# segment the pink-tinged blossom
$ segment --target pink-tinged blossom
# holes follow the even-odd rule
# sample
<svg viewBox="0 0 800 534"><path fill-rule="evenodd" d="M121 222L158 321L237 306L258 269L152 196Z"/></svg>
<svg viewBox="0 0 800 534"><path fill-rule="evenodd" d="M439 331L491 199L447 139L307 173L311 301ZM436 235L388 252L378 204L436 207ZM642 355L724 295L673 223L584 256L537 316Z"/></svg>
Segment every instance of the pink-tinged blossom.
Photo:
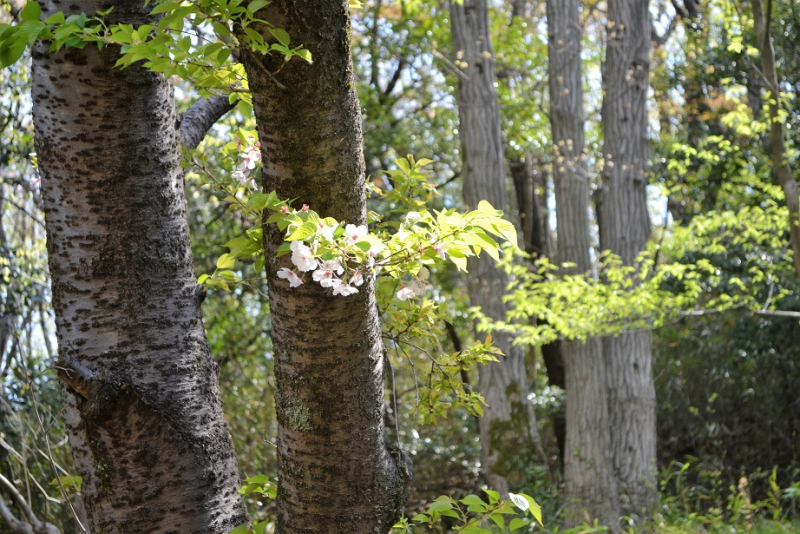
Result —
<svg viewBox="0 0 800 534"><path fill-rule="evenodd" d="M281 268L277 274L278 278L285 279L289 281L291 289L303 284L303 282L299 276L294 271L287 268Z"/></svg>
<svg viewBox="0 0 800 534"><path fill-rule="evenodd" d="M370 268L374 268L375 260L383 249L385 248L383 244L373 244L367 252L368 258L368 265Z"/></svg>
<svg viewBox="0 0 800 534"><path fill-rule="evenodd" d="M361 286L363 283L363 276L361 270L356 270L349 278L349 282L347 282L356 286Z"/></svg>
<svg viewBox="0 0 800 534"><path fill-rule="evenodd" d="M251 170L255 168L257 163L261 161L261 153L259 148L260 144L256 143L257 144L245 149L242 154L243 162L247 169Z"/></svg>
<svg viewBox="0 0 800 534"><path fill-rule="evenodd" d="M332 270L319 269L313 272L312 276L313 280L319 283L322 287L327 288L332 287L336 287L336 285L341 283L341 280L337 278Z"/></svg>
<svg viewBox="0 0 800 534"><path fill-rule="evenodd" d="M345 228L346 242L348 244L354 244L369 233L366 225L362 225L356 226L352 224L348 224Z"/></svg>
<svg viewBox="0 0 800 534"><path fill-rule="evenodd" d="M414 296L414 291L410 287L403 285L397 293L396 296L399 300L405 301Z"/></svg>
<svg viewBox="0 0 800 534"><path fill-rule="evenodd" d="M319 261L319 267L321 270L334 272L340 275L344 272L341 262L339 258L334 258L333 260Z"/></svg>
<svg viewBox="0 0 800 534"><path fill-rule="evenodd" d="M337 280L338 283L333 286L333 295L348 296L352 294L358 293L358 289L354 287L339 280Z"/></svg>
<svg viewBox="0 0 800 534"><path fill-rule="evenodd" d="M433 248L434 250L439 256L442 260L446 260L446 252L448 251L448 247L440 243L437 243Z"/></svg>
<svg viewBox="0 0 800 534"><path fill-rule="evenodd" d="M423 279L417 277L408 284L402 286L396 295L399 300L407 300L410 298L423 295L431 285ZM425 269L425 277L427 277L427 271L424 267L420 270Z"/></svg>
<svg viewBox="0 0 800 534"><path fill-rule="evenodd" d="M309 206L307 204L303 204L301 210L303 212L308 212L309 210Z"/></svg>
<svg viewBox="0 0 800 534"><path fill-rule="evenodd" d="M291 242L290 248L292 252L291 261L300 271L305 272L313 270L317 267L317 260L313 258L313 253L309 247L305 246L300 240Z"/></svg>
<svg viewBox="0 0 800 534"><path fill-rule="evenodd" d="M328 241L333 241L334 228L326 225L325 223L320 221L318 224L318 234L323 237Z"/></svg>

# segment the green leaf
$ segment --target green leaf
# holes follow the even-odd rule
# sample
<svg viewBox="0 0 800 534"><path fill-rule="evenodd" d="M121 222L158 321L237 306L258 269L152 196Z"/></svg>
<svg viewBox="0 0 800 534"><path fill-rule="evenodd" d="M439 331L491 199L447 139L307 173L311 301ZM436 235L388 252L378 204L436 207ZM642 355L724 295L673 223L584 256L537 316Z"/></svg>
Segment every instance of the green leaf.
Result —
<svg viewBox="0 0 800 534"><path fill-rule="evenodd" d="M312 221L308 221L293 231L286 239L286 241L290 241L301 240L305 239L313 235L317 231L318 225Z"/></svg>
<svg viewBox="0 0 800 534"><path fill-rule="evenodd" d="M301 48L294 51L294 54L309 63L313 63L312 56L311 52L310 51L306 49Z"/></svg>
<svg viewBox="0 0 800 534"><path fill-rule="evenodd" d="M229 534L250 534L253 532L245 525L240 525L242 526L238 526L232 530L231 530Z"/></svg>
<svg viewBox="0 0 800 534"><path fill-rule="evenodd" d="M247 10L253 13L266 6L270 3L269 0L253 0L247 5Z"/></svg>
<svg viewBox="0 0 800 534"><path fill-rule="evenodd" d="M463 498L458 502L468 505L481 505L486 506L487 504L481 499L477 495L470 494Z"/></svg>
<svg viewBox="0 0 800 534"><path fill-rule="evenodd" d="M16 39L5 40L0 43L0 67L7 67L17 62L23 54L26 47L27 42L25 39L17 37ZM12 27L4 32L3 37L5 38L7 33L16 28Z"/></svg>
<svg viewBox="0 0 800 534"><path fill-rule="evenodd" d="M260 475L255 475L251 477L246 477L246 482L249 484L258 484L262 485L271 482L271 480L269 476L265 474L258 474Z"/></svg>
<svg viewBox="0 0 800 534"><path fill-rule="evenodd" d="M449 502L435 501L429 507L427 511L428 514L438 512L442 512L446 510L450 510L453 508L453 504Z"/></svg>
<svg viewBox="0 0 800 534"><path fill-rule="evenodd" d="M21 19L25 21L32 21L39 22L40 17L41 13L41 7L37 1L33 0L29 0L24 7L20 13Z"/></svg>
<svg viewBox="0 0 800 534"><path fill-rule="evenodd" d="M236 258L232 254L225 253L220 256L217 261L216 265L217 269L221 270L230 269L234 267Z"/></svg>
<svg viewBox="0 0 800 534"><path fill-rule="evenodd" d="M541 507L533 498L526 494L519 494L528 501L529 507L529 511L540 525L543 525Z"/></svg>
<svg viewBox="0 0 800 534"><path fill-rule="evenodd" d="M290 43L290 37L288 33L284 29L276 28L270 28L269 30L275 39L283 45L288 47Z"/></svg>
<svg viewBox="0 0 800 534"><path fill-rule="evenodd" d="M174 10L180 7L180 2L164 2L159 4L152 10L151 14L155 14L166 13Z"/></svg>
<svg viewBox="0 0 800 534"><path fill-rule="evenodd" d="M509 531L513 532L527 525L528 521L519 518L515 518L510 521L509 526Z"/></svg>
<svg viewBox="0 0 800 534"><path fill-rule="evenodd" d="M506 529L505 528L505 520L501 514L499 514L495 513L490 516L490 519L502 530Z"/></svg>
<svg viewBox="0 0 800 534"><path fill-rule="evenodd" d="M253 111L253 107L252 104L244 100L240 100L237 104L237 109L241 114L245 116L245 118L250 117Z"/></svg>
<svg viewBox="0 0 800 534"><path fill-rule="evenodd" d="M487 488L483 488L483 491L489 496L490 502L490 503L494 503L498 501L500 498L500 493L496 491Z"/></svg>
<svg viewBox="0 0 800 534"><path fill-rule="evenodd" d="M58 25L63 24L65 20L65 16L63 12L59 11L48 17L44 21L49 24Z"/></svg>

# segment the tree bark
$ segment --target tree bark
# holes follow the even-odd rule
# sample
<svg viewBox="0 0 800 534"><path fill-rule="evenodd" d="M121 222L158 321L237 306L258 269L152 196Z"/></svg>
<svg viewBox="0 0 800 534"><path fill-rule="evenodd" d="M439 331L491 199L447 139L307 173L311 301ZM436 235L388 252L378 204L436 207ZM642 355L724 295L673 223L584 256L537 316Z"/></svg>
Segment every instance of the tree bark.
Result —
<svg viewBox="0 0 800 534"><path fill-rule="evenodd" d="M604 143L603 153L605 161L602 173L602 199L600 209L600 246L618 255L626 265L633 265L638 254L644 249L650 233L650 225L647 207L648 122L647 101L651 40L651 21L647 0L609 0L607 54L603 75L605 94L603 103ZM628 331L616 337L603 339L603 346L608 384L611 443L622 512L630 516L646 517L655 504L657 493L655 474L655 393L652 374L651 332L647 331Z"/></svg>
<svg viewBox="0 0 800 534"><path fill-rule="evenodd" d="M231 438L222 411L216 370L204 333L186 220L176 114L171 85L161 76L136 66L123 70L112 68L119 56L118 48L66 49L50 55L42 42L34 48L32 101L48 241L49 263L60 356L56 366L61 379L67 429L78 473L83 477L83 494L93 532L129 534L143 532L225 533L248 520L244 504L236 492L240 484ZM143 2L78 0L68 6L54 1L43 2L44 18L63 8L67 15L115 7L107 22L153 23Z"/></svg>
<svg viewBox="0 0 800 534"><path fill-rule="evenodd" d="M589 222L589 183L584 151L584 125L581 46L582 29L579 16L579 0L547 0L550 109L553 149L553 171L556 200L559 263L570 262L576 266L566 272L591 275L593 270L590 253L591 245ZM567 528L596 519L614 531L618 530L620 513L614 472L602 345L597 337L583 341L567 341L562 343L567 398L565 469L564 473L567 499L565 521Z"/></svg>
<svg viewBox="0 0 800 534"><path fill-rule="evenodd" d="M489 31L487 4L485 0L464 0L462 4L450 3L451 24L456 65L461 69L458 78L457 102L460 122L459 131L461 142L464 204L466 208L475 208L480 200L485 199L498 209L506 209L507 201L498 96L496 90L495 62ZM479 371L479 389L487 403L484 417L479 421L483 468L490 486L504 494L508 492L507 477L511 475L514 458L539 455L545 460L533 408L529 401L523 352L512 344L513 338L508 334L496 334L495 343L506 355L500 362L481 367ZM484 314L494 319L505 320L507 308L501 299L509 278L490 258L483 256L469 260L468 291L472 305L480 306Z"/></svg>
<svg viewBox="0 0 800 534"><path fill-rule="evenodd" d="M790 241L796 274L800 278L800 199L798 191L798 185L786 158L785 121L779 116L780 104L780 86L775 61L775 55L773 41L770 33L772 1L768 0L768 9L765 14L761 0L751 0L757 43L760 49L762 69L771 98L775 102L769 104L769 113L770 127L769 146L774 172L783 190L789 215Z"/></svg>
<svg viewBox="0 0 800 534"><path fill-rule="evenodd" d="M312 282L293 289L275 275L281 267L291 267L288 256L277 258L275 252L285 236L272 224L263 228L269 286L276 385L279 484L277 508L277 531L281 533L387 533L401 513L405 502L403 453L392 454L384 439L384 353L372 279L367 279L357 294L342 298ZM243 59L248 75L262 149L264 191L275 190L281 198L293 198L321 214L354 224L364 224L366 213L360 108L355 89L350 50L349 12L347 0L277 0L261 13L265 19L288 31L293 42L302 43L315 57L312 65L296 59L282 65L282 57L245 55ZM270 72L286 90L275 83Z"/></svg>

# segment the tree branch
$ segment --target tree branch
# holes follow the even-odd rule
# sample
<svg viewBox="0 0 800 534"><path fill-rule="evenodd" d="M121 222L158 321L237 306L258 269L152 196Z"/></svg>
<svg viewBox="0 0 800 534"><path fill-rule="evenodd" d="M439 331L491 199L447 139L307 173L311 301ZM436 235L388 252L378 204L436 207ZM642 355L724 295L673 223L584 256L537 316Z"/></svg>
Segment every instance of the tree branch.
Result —
<svg viewBox="0 0 800 534"><path fill-rule="evenodd" d="M202 97L196 101L183 116L180 122L180 134L181 140L188 150L192 150L198 146L205 136L208 131L217 121L235 106L229 102L228 95L216 94L208 98Z"/></svg>
<svg viewBox="0 0 800 534"><path fill-rule="evenodd" d="M85 399L88 399L90 382L95 378L93 372L69 355L62 355L54 365L60 380L65 384L71 388Z"/></svg>
<svg viewBox="0 0 800 534"><path fill-rule="evenodd" d="M16 518L7 507L3 499L0 497L0 515L15 534L61 534L60 530L52 524L39 520L33 512L30 506L11 481L0 473L0 484L5 487L12 497L29 522L25 522Z"/></svg>

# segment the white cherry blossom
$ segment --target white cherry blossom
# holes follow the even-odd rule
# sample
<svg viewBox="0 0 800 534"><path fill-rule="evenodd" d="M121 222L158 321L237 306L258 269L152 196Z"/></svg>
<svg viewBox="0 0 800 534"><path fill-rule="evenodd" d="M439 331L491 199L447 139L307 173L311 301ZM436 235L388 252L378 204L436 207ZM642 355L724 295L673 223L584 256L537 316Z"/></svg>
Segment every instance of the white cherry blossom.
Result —
<svg viewBox="0 0 800 534"><path fill-rule="evenodd" d="M305 272L313 270L317 267L317 260L313 258L313 253L310 248L305 245L300 241L293 241L289 247L292 251L291 262L301 271Z"/></svg>
<svg viewBox="0 0 800 534"><path fill-rule="evenodd" d="M318 224L318 234L323 237L328 241L334 241L333 233L334 235L334 228L326 225L324 222L320 221Z"/></svg>
<svg viewBox="0 0 800 534"><path fill-rule="evenodd" d="M349 278L349 279L348 283L352 284L356 286L361 286L363 283L363 276L361 270L356 270Z"/></svg>
<svg viewBox="0 0 800 534"><path fill-rule="evenodd" d="M414 290L409 287L404 285L397 291L396 297L400 300L405 301L414 296Z"/></svg>
<svg viewBox="0 0 800 534"><path fill-rule="evenodd" d="M334 275L334 271L330 270L319 269L314 271L312 275L313 280L319 283L322 287L326 288L333 287L335 288L337 284L341 284L341 280Z"/></svg>
<svg viewBox="0 0 800 534"><path fill-rule="evenodd" d="M337 280L338 283L334 285L333 291L333 295L348 296L352 294L358 293L358 289L354 287L339 280Z"/></svg>
<svg viewBox="0 0 800 534"><path fill-rule="evenodd" d="M355 244L361 238L368 234L368 230L366 225L362 225L356 226L352 224L346 224L345 230L346 240L347 244Z"/></svg>
<svg viewBox="0 0 800 534"><path fill-rule="evenodd" d="M335 272L337 274L341 275L344 271L341 262L340 258L335 258L331 260L319 261L319 268L322 270Z"/></svg>
<svg viewBox="0 0 800 534"><path fill-rule="evenodd" d="M297 287L303 284L303 282L299 276L294 271L287 268L281 268L277 274L278 278L284 279L288 280L291 288Z"/></svg>

